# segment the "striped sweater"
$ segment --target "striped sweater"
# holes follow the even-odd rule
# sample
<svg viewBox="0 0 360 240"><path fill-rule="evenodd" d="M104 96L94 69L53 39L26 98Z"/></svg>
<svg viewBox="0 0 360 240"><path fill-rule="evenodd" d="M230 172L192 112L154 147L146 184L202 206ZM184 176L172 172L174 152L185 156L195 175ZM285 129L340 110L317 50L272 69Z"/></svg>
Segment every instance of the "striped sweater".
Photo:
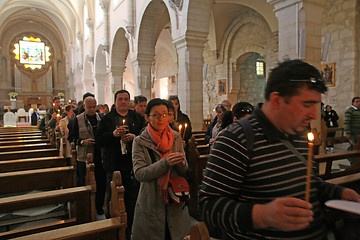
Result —
<svg viewBox="0 0 360 240"><path fill-rule="evenodd" d="M356 109L353 107L351 107L347 109L345 113L344 128L345 134L353 136L360 135L360 109Z"/></svg>
<svg viewBox="0 0 360 240"><path fill-rule="evenodd" d="M255 136L252 153L246 149L246 139L242 127L235 122L219 135L215 142L208 162L204 172L204 177L200 192L200 209L203 219L207 224L225 230L230 239L324 239L326 235L326 229L322 207L323 202L329 199L340 198L342 187L326 183L314 175L311 179L310 201L313 205L314 219L310 226L304 229L295 231L283 231L275 229L253 229L251 216L253 205L267 203L277 198L288 197L305 199L306 165L279 141L279 138L285 138L291 142L295 147L306 159L308 151L307 142L297 136L286 137L274 127L258 107L250 118Z"/></svg>

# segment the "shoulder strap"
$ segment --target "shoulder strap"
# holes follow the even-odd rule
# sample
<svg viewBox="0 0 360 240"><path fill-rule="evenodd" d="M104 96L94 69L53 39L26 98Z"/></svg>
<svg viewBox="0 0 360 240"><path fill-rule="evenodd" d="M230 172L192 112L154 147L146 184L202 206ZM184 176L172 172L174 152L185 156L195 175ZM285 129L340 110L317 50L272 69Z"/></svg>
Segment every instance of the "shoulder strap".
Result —
<svg viewBox="0 0 360 240"><path fill-rule="evenodd" d="M284 139L280 139L281 142L296 156L307 166L308 165L307 161L300 153L289 141ZM315 176L316 174L312 168L312 171Z"/></svg>
<svg viewBox="0 0 360 240"><path fill-rule="evenodd" d="M240 125L241 125L244 131L244 132L246 139L246 146L248 151L252 151L253 149L254 137L254 133L253 128L249 120L249 118L245 117L247 118L243 118L237 121L236 122Z"/></svg>

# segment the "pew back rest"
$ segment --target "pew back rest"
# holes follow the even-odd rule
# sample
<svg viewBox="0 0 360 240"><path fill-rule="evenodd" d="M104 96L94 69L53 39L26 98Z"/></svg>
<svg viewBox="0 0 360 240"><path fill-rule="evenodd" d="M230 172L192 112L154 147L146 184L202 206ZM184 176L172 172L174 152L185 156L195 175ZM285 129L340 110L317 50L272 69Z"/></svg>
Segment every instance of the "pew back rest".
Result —
<svg viewBox="0 0 360 240"><path fill-rule="evenodd" d="M12 193L21 192L51 188L65 188L74 187L74 179L76 175L75 171L73 166L67 166L63 167L49 168L42 169L28 170L12 172L0 173L0 194Z"/></svg>

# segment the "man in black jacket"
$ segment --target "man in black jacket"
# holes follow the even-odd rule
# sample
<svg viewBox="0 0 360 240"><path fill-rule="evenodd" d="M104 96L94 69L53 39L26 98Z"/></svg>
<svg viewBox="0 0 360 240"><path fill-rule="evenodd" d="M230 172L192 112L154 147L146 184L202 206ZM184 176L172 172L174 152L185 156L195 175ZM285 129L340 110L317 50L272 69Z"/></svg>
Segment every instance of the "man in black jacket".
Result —
<svg viewBox="0 0 360 240"><path fill-rule="evenodd" d="M123 185L126 190L124 196L125 204L127 215L127 225L126 234L128 239L130 239L134 210L139 186L133 176L132 169L132 142L135 136L139 134L146 124L143 117L133 110L129 110L130 102L130 95L128 91L124 90L120 90L115 93L115 108L112 110L102 118L99 124L97 133L94 140L103 148L103 157L104 167L106 171L108 196L106 201L108 206L107 211L109 211L109 204L111 193L110 183L112 179L112 175L114 171L120 171L122 176L122 181ZM107 217L109 216L109 212L107 212Z"/></svg>

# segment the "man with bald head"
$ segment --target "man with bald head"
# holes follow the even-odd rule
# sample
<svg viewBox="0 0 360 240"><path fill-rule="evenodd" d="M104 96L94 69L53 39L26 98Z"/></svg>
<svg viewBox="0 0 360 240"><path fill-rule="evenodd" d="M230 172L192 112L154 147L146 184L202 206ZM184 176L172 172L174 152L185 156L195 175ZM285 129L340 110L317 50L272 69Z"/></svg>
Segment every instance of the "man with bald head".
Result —
<svg viewBox="0 0 360 240"><path fill-rule="evenodd" d="M105 173L102 166L101 155L100 149L95 142L95 135L97 131L97 127L100 117L96 110L97 103L94 97L90 96L84 99L84 112L76 116L76 117L72 122L72 126L70 129L69 137L68 138L69 142L73 142L76 144L77 156L77 186L85 186L86 164L85 166L86 158L88 153L92 153L94 158L95 167L96 193L96 210L98 215L103 215L104 213L103 207L106 188L106 182Z"/></svg>

